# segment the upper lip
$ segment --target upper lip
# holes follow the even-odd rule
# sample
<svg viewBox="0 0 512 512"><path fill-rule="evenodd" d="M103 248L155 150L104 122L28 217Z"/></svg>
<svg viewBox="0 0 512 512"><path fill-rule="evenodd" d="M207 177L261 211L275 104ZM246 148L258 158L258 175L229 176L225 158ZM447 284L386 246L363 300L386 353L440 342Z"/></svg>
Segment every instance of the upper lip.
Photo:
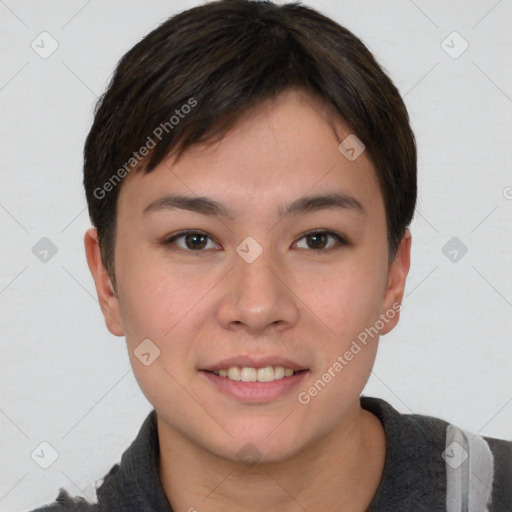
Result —
<svg viewBox="0 0 512 512"><path fill-rule="evenodd" d="M262 368L270 366L280 366L297 371L302 370L307 368L292 360L278 356L267 356L263 357L251 356L236 356L222 360L217 363L201 368L201 370L216 371L236 366L241 367L258 368Z"/></svg>

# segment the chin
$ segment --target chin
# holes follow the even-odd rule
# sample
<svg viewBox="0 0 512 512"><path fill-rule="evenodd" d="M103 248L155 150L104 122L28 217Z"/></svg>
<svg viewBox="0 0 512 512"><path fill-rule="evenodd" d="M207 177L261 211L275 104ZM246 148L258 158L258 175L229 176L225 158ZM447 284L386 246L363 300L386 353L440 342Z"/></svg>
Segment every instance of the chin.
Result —
<svg viewBox="0 0 512 512"><path fill-rule="evenodd" d="M285 461L293 457L303 449L306 441L301 433L291 429L291 424L284 428L285 420L280 427L276 428L283 419L264 421L258 426L253 423L246 425L239 425L236 429L226 426L226 430L233 436L223 435L212 445L212 438L207 436L204 440L204 447L216 455L237 462L241 462L249 466L265 463L277 463Z"/></svg>

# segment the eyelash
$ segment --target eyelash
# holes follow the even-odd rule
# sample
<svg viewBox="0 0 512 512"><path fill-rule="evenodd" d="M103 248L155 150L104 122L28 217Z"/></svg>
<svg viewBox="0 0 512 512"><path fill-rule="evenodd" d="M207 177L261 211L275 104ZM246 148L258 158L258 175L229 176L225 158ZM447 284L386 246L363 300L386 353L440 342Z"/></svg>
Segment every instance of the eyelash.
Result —
<svg viewBox="0 0 512 512"><path fill-rule="evenodd" d="M309 236L320 235L322 234L330 236L337 241L337 246L331 247L327 249L312 249L308 248L307 250L318 252L323 252L349 245L348 240L343 236L335 232L327 230L323 230L317 229L304 234L297 240L299 241ZM191 234L201 235L213 241L211 237L208 234L201 231L193 230L186 230L188 231L183 231L163 240L160 245L169 246L179 239ZM204 252L205 249L194 250L188 249L184 249L181 247L176 248L191 253L197 253Z"/></svg>

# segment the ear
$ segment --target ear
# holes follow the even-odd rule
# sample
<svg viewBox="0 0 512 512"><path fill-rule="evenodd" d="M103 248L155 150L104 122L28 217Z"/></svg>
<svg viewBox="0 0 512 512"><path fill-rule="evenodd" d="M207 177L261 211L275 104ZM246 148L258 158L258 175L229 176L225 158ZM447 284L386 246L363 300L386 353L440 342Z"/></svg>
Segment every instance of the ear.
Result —
<svg viewBox="0 0 512 512"><path fill-rule="evenodd" d="M97 293L100 305L108 330L113 334L117 336L124 336L124 330L120 313L119 300L114 292L112 284L102 260L98 236L96 228L91 228L85 232L84 241L86 256L89 268L95 283Z"/></svg>
<svg viewBox="0 0 512 512"><path fill-rule="evenodd" d="M410 266L410 253L412 238L410 231L407 228L398 247L395 257L388 270L388 275L386 288L381 313L385 315L388 320L383 328L380 332L381 335L387 334L395 327L399 320L401 306L405 287L406 280ZM397 313L391 318L390 311Z"/></svg>

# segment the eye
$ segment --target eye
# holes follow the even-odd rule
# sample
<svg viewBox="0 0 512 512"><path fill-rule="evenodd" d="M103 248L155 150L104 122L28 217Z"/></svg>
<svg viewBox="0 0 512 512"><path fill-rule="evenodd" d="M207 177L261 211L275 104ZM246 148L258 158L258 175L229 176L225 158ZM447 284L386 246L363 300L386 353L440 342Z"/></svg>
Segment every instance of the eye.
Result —
<svg viewBox="0 0 512 512"><path fill-rule="evenodd" d="M309 248L317 250L328 249L332 249L337 245L341 246L348 245L347 241L344 237L337 233L331 231L321 230L315 230L303 236L300 240L306 239L307 247L298 247L307 249ZM327 247L328 243L329 237L336 242Z"/></svg>
<svg viewBox="0 0 512 512"><path fill-rule="evenodd" d="M167 238L160 243L165 246L173 244L177 245L180 248L185 250L199 252L203 249L213 247L208 247L208 239L214 244L214 248L218 247L208 235L199 231L184 231ZM176 241L183 239L183 244L176 243Z"/></svg>
<svg viewBox="0 0 512 512"><path fill-rule="evenodd" d="M173 244L180 248L189 252L200 252L204 249L218 248L218 245L214 243L210 236L200 231L189 230L181 232L163 240L160 244L167 246ZM298 247L300 248L313 249L317 251L335 248L336 245L341 246L348 245L348 241L341 235L335 232L324 230L315 230L302 236L299 240L306 240L306 247ZM329 238L334 241L329 246ZM179 239L182 243L176 243ZM212 245L208 246L209 241ZM299 242L294 245L298 246Z"/></svg>

